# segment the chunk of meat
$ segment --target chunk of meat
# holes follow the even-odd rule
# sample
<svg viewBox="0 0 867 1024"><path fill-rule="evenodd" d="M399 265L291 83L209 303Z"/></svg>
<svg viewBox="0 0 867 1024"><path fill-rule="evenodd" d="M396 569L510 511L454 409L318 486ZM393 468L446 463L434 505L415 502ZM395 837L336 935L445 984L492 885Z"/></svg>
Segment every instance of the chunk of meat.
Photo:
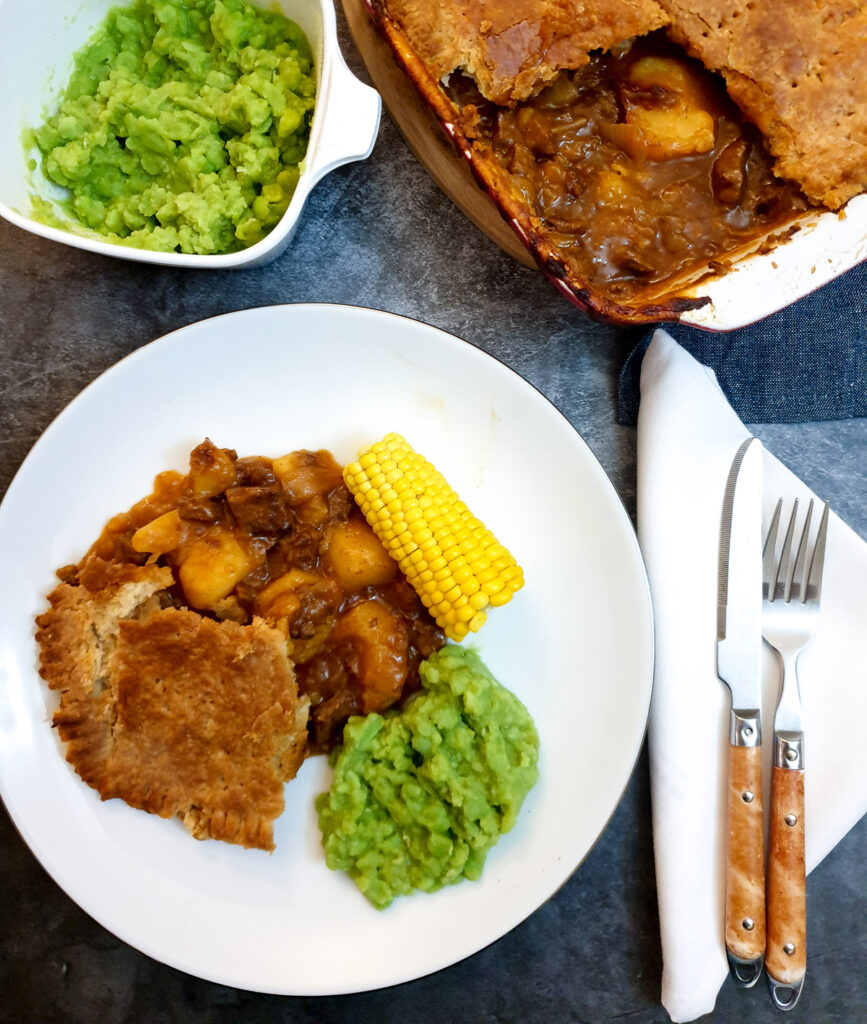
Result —
<svg viewBox="0 0 867 1024"><path fill-rule="evenodd" d="M290 528L290 513L281 489L276 483L256 486L236 486L226 489L225 496L229 508L235 518L248 532L256 534L269 534L278 533Z"/></svg>
<svg viewBox="0 0 867 1024"><path fill-rule="evenodd" d="M361 708L358 696L353 690L341 689L317 706L311 716L312 734L312 742L314 750L326 750L340 739L343 727L350 716L360 714Z"/></svg>
<svg viewBox="0 0 867 1024"><path fill-rule="evenodd" d="M295 567L305 570L312 570L317 563L320 534L315 528L302 522L298 522L293 530L279 538L276 544L269 553L270 575L274 578L290 568Z"/></svg>
<svg viewBox="0 0 867 1024"><path fill-rule="evenodd" d="M314 585L301 591L301 604L290 624L290 636L293 642L292 653L296 662L303 663L307 661L323 648L329 639L338 616L343 596L339 585L336 580L321 576Z"/></svg>
<svg viewBox="0 0 867 1024"><path fill-rule="evenodd" d="M745 139L738 139L726 146L714 162L711 177L713 192L718 201L729 206L735 206L743 196L746 183L746 162L749 145Z"/></svg>
<svg viewBox="0 0 867 1024"><path fill-rule="evenodd" d="M330 634L341 606L342 592L337 580L295 568L269 583L256 597L255 605L256 613L268 619L287 618L292 641L292 657L299 664L309 661L322 647Z"/></svg>
<svg viewBox="0 0 867 1024"><path fill-rule="evenodd" d="M249 456L237 460L236 468L237 472L237 483L242 486L261 486L276 483L276 478L271 461L260 456Z"/></svg>
<svg viewBox="0 0 867 1024"><path fill-rule="evenodd" d="M329 518L333 521L345 521L356 507L355 501L346 484L342 482L330 490L326 496Z"/></svg>

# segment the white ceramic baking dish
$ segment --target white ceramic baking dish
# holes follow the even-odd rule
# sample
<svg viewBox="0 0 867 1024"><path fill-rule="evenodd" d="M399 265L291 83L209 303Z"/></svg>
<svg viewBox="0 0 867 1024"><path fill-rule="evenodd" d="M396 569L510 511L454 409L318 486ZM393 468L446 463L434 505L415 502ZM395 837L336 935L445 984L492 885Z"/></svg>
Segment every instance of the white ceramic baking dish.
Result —
<svg viewBox="0 0 867 1024"><path fill-rule="evenodd" d="M380 0L342 0L349 27L373 81L406 139L431 176L478 228L525 265L538 265L567 300L602 319L628 324L679 321L711 331L728 331L759 320L796 301L867 258L867 195L856 196L839 212L812 211L741 250L716 258L711 265L693 267L676 279L661 282L654 294L643 293L621 310L590 293L588 286L569 279L551 245L535 236L525 211L505 202L484 166L486 161L455 121L454 107L414 53L410 42Z"/></svg>
<svg viewBox="0 0 867 1024"><path fill-rule="evenodd" d="M799 230L781 244L768 250L766 244L757 252L745 256L733 263L725 273L690 289L685 293L706 296L711 300L708 304L681 314L680 322L715 331L728 331L753 323L791 304L867 259L867 194L854 197L840 212L818 212L807 216L799 222Z"/></svg>
<svg viewBox="0 0 867 1024"><path fill-rule="evenodd" d="M110 243L73 222L56 206L58 218L69 224L69 230L43 224L32 217L30 196L34 193L54 203L64 192L45 179L38 167L31 173L27 163L39 153L25 152L25 129L37 126L65 87L72 69L74 53L84 45L111 7L122 5L123 0L88 0L72 5L59 0L0 0L0 215L25 230L65 244L124 259L175 266L214 269L249 267L269 262L285 250L294 233L307 195L322 177L341 165L369 156L378 132L381 105L378 93L355 78L344 63L337 41L335 11L331 0L279 0L276 6L306 32L316 61L317 94L309 144L297 188L282 219L264 239L238 253L205 255L157 252Z"/></svg>

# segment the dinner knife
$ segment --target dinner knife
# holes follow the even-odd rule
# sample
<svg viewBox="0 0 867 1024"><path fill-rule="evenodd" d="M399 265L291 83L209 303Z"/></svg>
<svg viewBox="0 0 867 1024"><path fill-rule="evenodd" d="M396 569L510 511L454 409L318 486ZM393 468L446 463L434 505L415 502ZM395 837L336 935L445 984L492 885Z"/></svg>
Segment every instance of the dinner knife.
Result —
<svg viewBox="0 0 867 1024"><path fill-rule="evenodd" d="M717 626L717 670L731 692L728 752L726 877L725 882L725 942L730 973L740 987L752 987L762 972L766 940L761 747L762 630L762 446L752 437L739 446L730 469L723 500L720 533Z"/></svg>

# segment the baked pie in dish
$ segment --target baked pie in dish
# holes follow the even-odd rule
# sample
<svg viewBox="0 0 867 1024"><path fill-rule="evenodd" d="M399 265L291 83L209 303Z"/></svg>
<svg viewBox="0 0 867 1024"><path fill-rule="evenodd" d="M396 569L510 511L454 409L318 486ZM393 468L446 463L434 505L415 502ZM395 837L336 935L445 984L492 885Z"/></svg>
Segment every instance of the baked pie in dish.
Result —
<svg viewBox="0 0 867 1024"><path fill-rule="evenodd" d="M613 322L638 323L674 319L709 302L695 285L724 273L746 254L775 247L821 210L837 210L867 186L867 116L861 99L867 90L867 8L860 4L737 0L586 0L365 0L370 16L430 110L500 212L557 287L578 306Z"/></svg>

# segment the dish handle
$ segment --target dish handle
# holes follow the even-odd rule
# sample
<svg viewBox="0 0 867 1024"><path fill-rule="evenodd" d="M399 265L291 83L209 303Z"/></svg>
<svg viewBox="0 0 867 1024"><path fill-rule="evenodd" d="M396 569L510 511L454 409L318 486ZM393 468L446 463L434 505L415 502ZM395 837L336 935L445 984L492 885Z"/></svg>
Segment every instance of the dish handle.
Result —
<svg viewBox="0 0 867 1024"><path fill-rule="evenodd" d="M372 151L378 132L381 113L381 98L377 91L362 82L352 73L338 54L331 65L329 74L317 103L318 108L329 113L323 118L322 129L311 168L312 184L331 171L346 163L366 159Z"/></svg>

